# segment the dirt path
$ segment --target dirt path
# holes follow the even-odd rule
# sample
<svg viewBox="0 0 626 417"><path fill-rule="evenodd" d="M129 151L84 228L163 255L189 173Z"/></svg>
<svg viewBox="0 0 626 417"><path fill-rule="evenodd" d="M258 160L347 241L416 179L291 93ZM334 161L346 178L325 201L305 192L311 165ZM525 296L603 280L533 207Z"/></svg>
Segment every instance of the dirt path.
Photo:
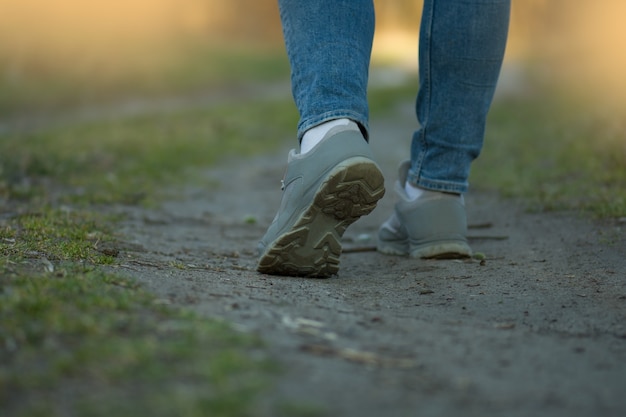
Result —
<svg viewBox="0 0 626 417"><path fill-rule="evenodd" d="M269 417L275 404L307 404L325 412L318 415L358 417L429 416L626 416L626 241L618 223L596 223L565 214L526 213L520 205L480 192L468 195L469 223L474 226L470 231L474 250L486 254L486 262L421 261L385 256L372 251L343 254L339 276L325 280L261 276L255 272L256 243L275 214L280 198L279 182L286 163L287 149L275 155L227 162L206 174L219 185L212 189L180 189L181 198L154 210L125 209L130 215L123 231L129 242L120 269L142 281L148 289L175 304L188 306L207 316L222 318L263 337L274 357L285 366L286 372L266 399ZM346 248L372 246L378 224L387 216L393 203L392 186L397 166L407 151L411 117L398 112L398 119L376 120L372 122L374 150L389 181L387 195L372 215L356 223L345 233Z"/></svg>

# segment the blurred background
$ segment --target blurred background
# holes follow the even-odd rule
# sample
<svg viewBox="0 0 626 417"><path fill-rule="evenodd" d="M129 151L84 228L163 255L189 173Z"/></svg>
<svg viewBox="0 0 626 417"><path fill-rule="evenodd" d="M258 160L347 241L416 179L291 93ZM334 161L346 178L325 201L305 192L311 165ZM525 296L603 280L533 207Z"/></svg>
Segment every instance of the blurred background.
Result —
<svg viewBox="0 0 626 417"><path fill-rule="evenodd" d="M270 81L287 78L288 68L284 54L277 6L275 0L96 0L0 0L0 118L35 110L48 110L129 96L158 96L176 94L196 94L247 80ZM626 13L626 2L619 0L513 0L512 20L505 70L515 75L517 90L531 88L532 83L554 83L575 91L600 97L603 101L619 103L626 99L626 28L622 21ZM373 66L392 68L405 72L416 71L417 34L421 2L412 0L377 0L377 22Z"/></svg>

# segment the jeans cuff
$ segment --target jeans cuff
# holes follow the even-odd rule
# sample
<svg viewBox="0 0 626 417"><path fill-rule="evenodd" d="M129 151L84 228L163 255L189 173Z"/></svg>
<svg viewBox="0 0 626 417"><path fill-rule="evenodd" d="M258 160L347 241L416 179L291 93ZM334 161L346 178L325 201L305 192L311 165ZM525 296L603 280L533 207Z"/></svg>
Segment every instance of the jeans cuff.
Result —
<svg viewBox="0 0 626 417"><path fill-rule="evenodd" d="M367 118L362 115L352 111L346 110L334 110L336 111L327 112L317 116L300 121L298 125L297 139L300 142L303 136L306 131L321 124L335 119L346 118L351 120L357 123L362 133L366 140L369 140L369 126Z"/></svg>

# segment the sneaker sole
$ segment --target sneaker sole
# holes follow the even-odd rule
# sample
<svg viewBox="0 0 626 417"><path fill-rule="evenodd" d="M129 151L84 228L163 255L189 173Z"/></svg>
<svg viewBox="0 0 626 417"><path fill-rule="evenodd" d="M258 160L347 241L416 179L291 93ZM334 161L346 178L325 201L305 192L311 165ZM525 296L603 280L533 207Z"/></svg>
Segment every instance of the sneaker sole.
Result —
<svg viewBox="0 0 626 417"><path fill-rule="evenodd" d="M465 242L443 242L414 249L410 254L408 248L409 244L406 242L397 242L399 243L388 242L378 243L377 251L385 255L400 256L405 256L410 255L411 258L447 260L445 259L461 259L468 258L472 256L471 248Z"/></svg>
<svg viewBox="0 0 626 417"><path fill-rule="evenodd" d="M377 251L386 255L401 256L406 256L410 254L408 250L409 244L407 240L401 241L385 241L379 240L377 247Z"/></svg>
<svg viewBox="0 0 626 417"><path fill-rule="evenodd" d="M426 245L412 250L410 254L411 258L434 259L438 259L442 260L449 259L462 259L471 257L472 253L471 249L467 243L460 241L444 241Z"/></svg>
<svg viewBox="0 0 626 417"><path fill-rule="evenodd" d="M266 274L325 278L338 273L341 251L341 238L347 227L362 216L370 213L384 194L384 178L378 166L368 158L356 157L344 161L331 170L326 179L320 186L310 206L304 209L303 213L295 222L291 229L281 235L269 245L259 262L257 271Z"/></svg>

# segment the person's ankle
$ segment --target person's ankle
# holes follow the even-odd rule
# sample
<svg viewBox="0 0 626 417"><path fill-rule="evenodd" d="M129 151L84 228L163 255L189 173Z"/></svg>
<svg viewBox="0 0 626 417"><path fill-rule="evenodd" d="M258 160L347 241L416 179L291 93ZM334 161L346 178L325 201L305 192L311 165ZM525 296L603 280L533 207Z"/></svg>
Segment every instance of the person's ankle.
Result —
<svg viewBox="0 0 626 417"><path fill-rule="evenodd" d="M420 187L416 186L412 184L407 181L404 186L404 190L409 200L413 201L416 200L424 194L426 190Z"/></svg>
<svg viewBox="0 0 626 417"><path fill-rule="evenodd" d="M453 193L441 191L428 190L412 184L407 181L404 186L404 190L407 196L410 201L414 201L427 194L430 195L435 195L432 193L440 193L445 194L449 196L455 196L461 198L462 195L458 193Z"/></svg>
<svg viewBox="0 0 626 417"><path fill-rule="evenodd" d="M360 130L357 124L351 120L346 118L341 118L328 121L314 127L306 131L301 141L300 148L300 154L302 155L308 152L324 139L331 129L340 126L344 126L348 129L352 129L360 132Z"/></svg>

